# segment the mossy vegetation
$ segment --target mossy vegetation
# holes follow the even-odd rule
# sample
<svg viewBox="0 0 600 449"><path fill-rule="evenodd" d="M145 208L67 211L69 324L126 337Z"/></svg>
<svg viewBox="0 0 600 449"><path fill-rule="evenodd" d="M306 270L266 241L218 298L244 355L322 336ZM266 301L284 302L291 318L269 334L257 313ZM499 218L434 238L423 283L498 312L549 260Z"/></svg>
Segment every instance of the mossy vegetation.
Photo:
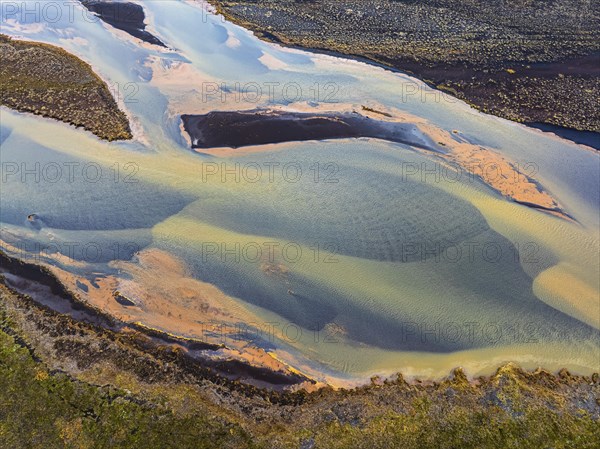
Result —
<svg viewBox="0 0 600 449"><path fill-rule="evenodd" d="M176 415L166 407L137 400L121 390L110 387L99 387L74 380L62 373L50 373L43 364L35 362L29 352L18 344L6 333L0 331L0 448L38 448L42 449L61 448L205 448L224 447L237 448L252 447L249 443L250 437L237 425L198 414L191 416Z"/></svg>
<svg viewBox="0 0 600 449"><path fill-rule="evenodd" d="M62 121L85 129L106 140L130 139L132 135L127 117L119 108L106 83L95 74L89 65L60 48L45 44L15 40L0 33L0 105L23 112L28 112Z"/></svg>
<svg viewBox="0 0 600 449"><path fill-rule="evenodd" d="M108 331L90 323L79 322L38 305L28 296L20 295L0 283L0 448L7 448L216 448L366 448L370 449L453 448L596 448L600 437L600 382L597 376L574 376L563 370L557 375L540 370L530 374L511 364L503 366L492 376L469 380L459 368L442 382L406 382L401 375L391 381L373 378L370 385L350 390L321 389L315 392L267 394L256 388L245 389L232 382L201 376L189 362L181 365L173 348L141 344L145 336Z"/></svg>

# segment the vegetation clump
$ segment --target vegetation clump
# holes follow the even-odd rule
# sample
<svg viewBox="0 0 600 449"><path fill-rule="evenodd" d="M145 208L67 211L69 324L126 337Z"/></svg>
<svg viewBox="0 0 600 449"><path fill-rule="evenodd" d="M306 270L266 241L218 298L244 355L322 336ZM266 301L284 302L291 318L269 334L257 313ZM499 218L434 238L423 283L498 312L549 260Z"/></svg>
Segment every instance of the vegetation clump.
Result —
<svg viewBox="0 0 600 449"><path fill-rule="evenodd" d="M76 57L57 47L45 44L15 40L0 33L0 105L22 112L28 112L62 121L90 131L102 139L110 141L133 138L127 117L119 108L106 83L95 74L90 66Z"/></svg>

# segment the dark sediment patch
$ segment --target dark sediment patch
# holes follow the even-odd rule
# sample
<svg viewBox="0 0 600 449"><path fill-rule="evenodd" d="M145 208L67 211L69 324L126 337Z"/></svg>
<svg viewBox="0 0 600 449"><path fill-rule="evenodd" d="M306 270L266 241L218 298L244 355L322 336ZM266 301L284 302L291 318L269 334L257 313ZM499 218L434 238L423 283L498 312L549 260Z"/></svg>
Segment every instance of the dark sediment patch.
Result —
<svg viewBox="0 0 600 449"><path fill-rule="evenodd" d="M65 287L48 268L16 259L0 250L0 282L13 288L17 287L10 280L10 275L14 275L30 283L42 286L43 295L39 295L38 301L45 307L73 317L80 321L97 324L107 328L114 329L118 328L116 321L99 310L78 300L76 296Z"/></svg>
<svg viewBox="0 0 600 449"><path fill-rule="evenodd" d="M224 348L225 346L221 344L213 344L194 339L173 335L154 329L139 323L133 323L129 326L159 341L176 345L183 347L188 350L193 351L213 350L214 351Z"/></svg>
<svg viewBox="0 0 600 449"><path fill-rule="evenodd" d="M205 149L219 147L237 148L246 146L298 141L368 137L381 139L405 144L420 148L436 151L437 147L411 124L395 123L374 120L357 113L326 113L320 114L257 110L240 112L214 111L204 115L181 115L185 131L189 134L193 148Z"/></svg>
<svg viewBox="0 0 600 449"><path fill-rule="evenodd" d="M76 284L79 289L85 292L88 292L89 288L88 286L83 283L79 281L76 281Z"/></svg>
<svg viewBox="0 0 600 449"><path fill-rule="evenodd" d="M135 302L124 295L117 291L116 290L113 294L114 299L117 303L126 307L134 307L138 305Z"/></svg>
<svg viewBox="0 0 600 449"><path fill-rule="evenodd" d="M90 11L96 14L105 22L116 28L124 31L137 38L148 43L166 48L165 44L152 34L145 30L145 16L143 7L137 4L128 2L112 2L92 0L81 0L82 4Z"/></svg>

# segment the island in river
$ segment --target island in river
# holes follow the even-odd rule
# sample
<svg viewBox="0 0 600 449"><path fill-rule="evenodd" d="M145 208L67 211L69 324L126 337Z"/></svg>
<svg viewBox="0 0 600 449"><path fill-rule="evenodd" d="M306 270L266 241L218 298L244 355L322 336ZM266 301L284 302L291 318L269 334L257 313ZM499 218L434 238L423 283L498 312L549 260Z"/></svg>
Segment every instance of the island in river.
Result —
<svg viewBox="0 0 600 449"><path fill-rule="evenodd" d="M110 2L94 0L81 0L81 3L90 11L98 15L106 23L118 29L122 30L139 39L150 44L162 47L166 47L162 41L146 30L145 19L145 14L142 6L129 2Z"/></svg>
<svg viewBox="0 0 600 449"><path fill-rule="evenodd" d="M131 139L132 135L127 115L119 107L107 85L92 69L90 65L62 49L54 46L41 43L17 40L0 34L0 105L22 112L27 112L59 120L90 131L100 138L111 141L116 140Z"/></svg>

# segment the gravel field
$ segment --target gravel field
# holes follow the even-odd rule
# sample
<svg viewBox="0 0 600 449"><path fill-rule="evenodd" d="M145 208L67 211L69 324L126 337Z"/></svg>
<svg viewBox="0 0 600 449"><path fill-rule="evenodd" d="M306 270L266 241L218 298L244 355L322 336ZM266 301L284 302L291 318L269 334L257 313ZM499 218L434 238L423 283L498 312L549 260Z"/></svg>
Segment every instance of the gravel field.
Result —
<svg viewBox="0 0 600 449"><path fill-rule="evenodd" d="M483 111L516 121L545 123L580 130L600 132L600 116L597 105L600 91L600 10L597 0L427 0L423 1L411 0L245 0L235 1L213 0L213 4L229 19L251 29L262 38L290 45L335 52L361 57L412 73L430 84L453 94Z"/></svg>

